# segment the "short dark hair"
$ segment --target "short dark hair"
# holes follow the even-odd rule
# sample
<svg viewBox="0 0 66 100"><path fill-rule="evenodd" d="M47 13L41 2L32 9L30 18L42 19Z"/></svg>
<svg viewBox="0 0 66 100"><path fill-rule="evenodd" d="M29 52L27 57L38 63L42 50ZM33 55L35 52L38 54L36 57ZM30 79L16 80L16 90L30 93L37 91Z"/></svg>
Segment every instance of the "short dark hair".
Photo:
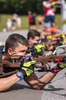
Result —
<svg viewBox="0 0 66 100"><path fill-rule="evenodd" d="M39 36L40 38L40 33L36 30L29 30L28 35L27 33L27 37L28 41L30 37L33 39L36 37L34 36Z"/></svg>
<svg viewBox="0 0 66 100"><path fill-rule="evenodd" d="M8 50L9 46L10 47L14 50L18 45L18 43L22 44L23 45L28 46L28 42L26 38L19 34L15 33L10 35L9 36L6 41L5 44L5 51L7 54Z"/></svg>

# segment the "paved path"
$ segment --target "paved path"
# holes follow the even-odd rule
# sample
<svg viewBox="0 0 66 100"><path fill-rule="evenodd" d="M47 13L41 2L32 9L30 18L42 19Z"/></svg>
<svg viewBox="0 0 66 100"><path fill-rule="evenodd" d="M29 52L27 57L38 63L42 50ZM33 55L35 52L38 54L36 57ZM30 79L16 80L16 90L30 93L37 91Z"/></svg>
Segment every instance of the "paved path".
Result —
<svg viewBox="0 0 66 100"><path fill-rule="evenodd" d="M66 100L66 77L63 78L57 81L47 85L45 87L43 90L34 90L29 87L24 81L22 82L18 82L5 92L1 93L0 94L0 100ZM0 32L0 40L1 42L5 42L7 38L10 34L15 33L15 32L10 32L4 33ZM25 31L16 31L16 33L22 34L23 35L26 37L28 36L26 36L28 31L27 30ZM62 75L65 71L66 73L66 69L62 70L64 71L59 72L55 78L56 78L60 75ZM44 74L44 72L38 73L37 71L36 73L38 76L39 77ZM51 66L55 65L53 63L52 62Z"/></svg>
<svg viewBox="0 0 66 100"><path fill-rule="evenodd" d="M17 33L21 34L26 37L27 37L28 30L24 30L22 31L18 31L6 32L0 32L0 42L5 42L7 38L10 34Z"/></svg>

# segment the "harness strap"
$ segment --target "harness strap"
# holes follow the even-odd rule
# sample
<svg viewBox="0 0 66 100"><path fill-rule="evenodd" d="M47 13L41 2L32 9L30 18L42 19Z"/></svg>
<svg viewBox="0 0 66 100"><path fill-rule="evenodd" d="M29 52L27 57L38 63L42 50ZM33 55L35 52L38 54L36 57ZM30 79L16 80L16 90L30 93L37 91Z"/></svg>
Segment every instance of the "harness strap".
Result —
<svg viewBox="0 0 66 100"><path fill-rule="evenodd" d="M5 73L3 72L1 76L0 74L0 78L8 77L9 76L16 73L17 72L19 71L17 70L15 71L13 71Z"/></svg>

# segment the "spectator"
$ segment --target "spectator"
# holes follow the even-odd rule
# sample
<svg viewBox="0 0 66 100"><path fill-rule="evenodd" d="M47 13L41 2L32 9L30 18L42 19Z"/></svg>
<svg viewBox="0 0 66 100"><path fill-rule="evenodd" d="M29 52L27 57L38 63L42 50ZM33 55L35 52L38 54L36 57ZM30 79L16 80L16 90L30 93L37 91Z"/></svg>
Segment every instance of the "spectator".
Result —
<svg viewBox="0 0 66 100"><path fill-rule="evenodd" d="M52 0L46 0L48 1L43 1L42 5L43 5L45 14L45 18L44 22L45 20L44 27L45 29L45 23L49 22L50 21L53 27L54 25L55 27L55 12L56 8L55 8L53 4L52 6Z"/></svg>
<svg viewBox="0 0 66 100"><path fill-rule="evenodd" d="M31 29L33 25L32 13L33 12L29 11L28 14L29 25L29 29Z"/></svg>
<svg viewBox="0 0 66 100"><path fill-rule="evenodd" d="M7 23L7 31L10 31L11 29L11 27L12 23L10 18L8 18Z"/></svg>
<svg viewBox="0 0 66 100"><path fill-rule="evenodd" d="M36 29L36 15L35 11L32 15L33 23L33 29Z"/></svg>
<svg viewBox="0 0 66 100"><path fill-rule="evenodd" d="M17 28L17 14L13 14L12 21L12 30L16 30Z"/></svg>
<svg viewBox="0 0 66 100"><path fill-rule="evenodd" d="M21 28L21 18L19 16L17 19L17 26L20 31Z"/></svg>
<svg viewBox="0 0 66 100"><path fill-rule="evenodd" d="M37 18L38 23L39 27L37 28L41 29L44 22L43 21L44 17L41 15L40 14Z"/></svg>

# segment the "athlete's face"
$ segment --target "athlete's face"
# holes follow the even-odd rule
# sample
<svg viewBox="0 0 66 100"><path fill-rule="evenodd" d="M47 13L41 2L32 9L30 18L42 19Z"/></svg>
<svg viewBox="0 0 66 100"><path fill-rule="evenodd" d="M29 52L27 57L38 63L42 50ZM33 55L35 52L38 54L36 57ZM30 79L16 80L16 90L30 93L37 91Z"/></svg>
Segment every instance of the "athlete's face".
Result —
<svg viewBox="0 0 66 100"><path fill-rule="evenodd" d="M29 43L36 44L37 44L40 38L40 36L35 36L33 40L31 37L29 41L31 42Z"/></svg>
<svg viewBox="0 0 66 100"><path fill-rule="evenodd" d="M13 50L14 49L10 48L9 47L8 52L10 56L14 56L17 55L22 56L23 59L26 55L27 46L23 45L19 43L18 43L17 47Z"/></svg>

